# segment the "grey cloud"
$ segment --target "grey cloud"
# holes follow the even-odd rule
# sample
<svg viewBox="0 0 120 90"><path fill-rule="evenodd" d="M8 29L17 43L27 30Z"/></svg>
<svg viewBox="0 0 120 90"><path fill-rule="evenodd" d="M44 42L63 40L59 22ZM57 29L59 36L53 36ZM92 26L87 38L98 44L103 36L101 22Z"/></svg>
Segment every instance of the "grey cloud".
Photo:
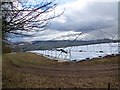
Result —
<svg viewBox="0 0 120 90"><path fill-rule="evenodd" d="M77 31L88 32L94 30L100 29L113 27L116 23L117 19L117 9L118 7L116 2L91 2L93 3L88 3L87 7L83 10L85 11L79 11L79 8L77 11L73 9L73 11L67 10L67 8L63 16L65 17L66 21L67 22L61 23L57 21L53 21L49 27L51 29L62 31L68 31L72 30Z"/></svg>
<svg viewBox="0 0 120 90"><path fill-rule="evenodd" d="M50 38L49 36L45 37L44 36L48 35L53 34L53 37L55 33L53 32L60 33L60 31L67 31L84 32L88 32L88 33L97 37L100 34L99 29L103 29L101 30L110 33L112 35L117 34L115 33L119 31L117 30L118 18L118 3L116 2L90 2L92 3L88 3L86 7L85 7L83 11L79 10L80 9L75 7L73 8L66 8L65 13L60 17L57 18L60 19L63 15L65 18L65 22L62 23L56 20L52 21L50 25L48 26L48 30L46 30L43 32L38 32L35 38L23 38L25 37L18 38L14 38L13 42L14 41L18 41L31 40L36 40ZM106 37L112 37L108 35L104 33ZM38 37L41 36L42 36L43 34L43 37ZM91 38L94 39L96 37ZM88 37L89 38L90 40L90 37Z"/></svg>

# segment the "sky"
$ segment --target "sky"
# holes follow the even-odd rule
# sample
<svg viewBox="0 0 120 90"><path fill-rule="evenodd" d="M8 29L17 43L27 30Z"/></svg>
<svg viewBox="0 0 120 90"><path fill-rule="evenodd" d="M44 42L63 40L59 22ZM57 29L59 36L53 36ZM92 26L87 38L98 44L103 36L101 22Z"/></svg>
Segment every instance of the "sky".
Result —
<svg viewBox="0 0 120 90"><path fill-rule="evenodd" d="M67 39L73 39L77 36L71 37L62 38L62 36L68 35L71 34L75 34L84 33L77 39L83 39L88 40L102 38L111 38L109 39L117 38L118 28L118 1L120 0L99 0L101 1L95 0L60 0L58 1L59 5L55 10L55 13L58 14L64 11L64 12L61 16L54 19L53 19L47 27L46 30L39 32L33 37L19 37L13 36L10 38L8 39L14 42L25 41L43 40L49 40L58 39L62 40Z"/></svg>

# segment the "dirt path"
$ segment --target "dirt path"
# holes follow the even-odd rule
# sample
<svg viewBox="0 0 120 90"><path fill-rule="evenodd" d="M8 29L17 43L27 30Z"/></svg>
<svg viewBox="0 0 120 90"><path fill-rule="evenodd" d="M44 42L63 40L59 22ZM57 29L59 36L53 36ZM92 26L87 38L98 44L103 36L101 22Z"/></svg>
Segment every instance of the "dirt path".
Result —
<svg viewBox="0 0 120 90"><path fill-rule="evenodd" d="M57 65L57 68L54 64L54 66L41 66L27 65L24 67L16 67L15 65L13 66L15 70L22 72L30 73L34 75L34 74L37 75L44 75L48 76L46 75L53 76L62 76L60 77L65 76L72 76L77 77L75 76L87 77L92 75L95 76L106 76L117 75L118 73L117 74L118 68L118 64L105 65L97 66L98 65L92 66L87 67L89 66L82 66L74 64L70 65L67 65L63 67L61 65Z"/></svg>

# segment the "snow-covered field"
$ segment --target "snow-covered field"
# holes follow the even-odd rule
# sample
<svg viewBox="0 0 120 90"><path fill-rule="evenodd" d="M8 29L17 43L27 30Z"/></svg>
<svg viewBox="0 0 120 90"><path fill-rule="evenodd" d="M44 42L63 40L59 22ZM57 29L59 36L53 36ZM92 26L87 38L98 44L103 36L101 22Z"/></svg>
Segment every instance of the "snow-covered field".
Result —
<svg viewBox="0 0 120 90"><path fill-rule="evenodd" d="M108 55L114 54L118 54L119 53L118 48L119 46L118 45L120 44L116 43L104 43L102 44L94 44L90 45L76 46L69 47L63 48L58 48L50 50L45 50L29 51L30 52L35 53L39 55L41 54L48 57L48 58L52 58L60 60L66 60L64 61L69 60L77 60L77 61L85 59L89 59L99 57L97 58L102 57Z"/></svg>

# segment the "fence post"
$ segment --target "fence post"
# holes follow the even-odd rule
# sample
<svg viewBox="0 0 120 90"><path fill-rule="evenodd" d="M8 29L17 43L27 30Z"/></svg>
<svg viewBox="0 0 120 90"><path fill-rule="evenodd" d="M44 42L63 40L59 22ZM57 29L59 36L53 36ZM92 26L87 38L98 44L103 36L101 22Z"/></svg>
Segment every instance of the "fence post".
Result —
<svg viewBox="0 0 120 90"><path fill-rule="evenodd" d="M108 83L108 90L110 90L110 83Z"/></svg>

